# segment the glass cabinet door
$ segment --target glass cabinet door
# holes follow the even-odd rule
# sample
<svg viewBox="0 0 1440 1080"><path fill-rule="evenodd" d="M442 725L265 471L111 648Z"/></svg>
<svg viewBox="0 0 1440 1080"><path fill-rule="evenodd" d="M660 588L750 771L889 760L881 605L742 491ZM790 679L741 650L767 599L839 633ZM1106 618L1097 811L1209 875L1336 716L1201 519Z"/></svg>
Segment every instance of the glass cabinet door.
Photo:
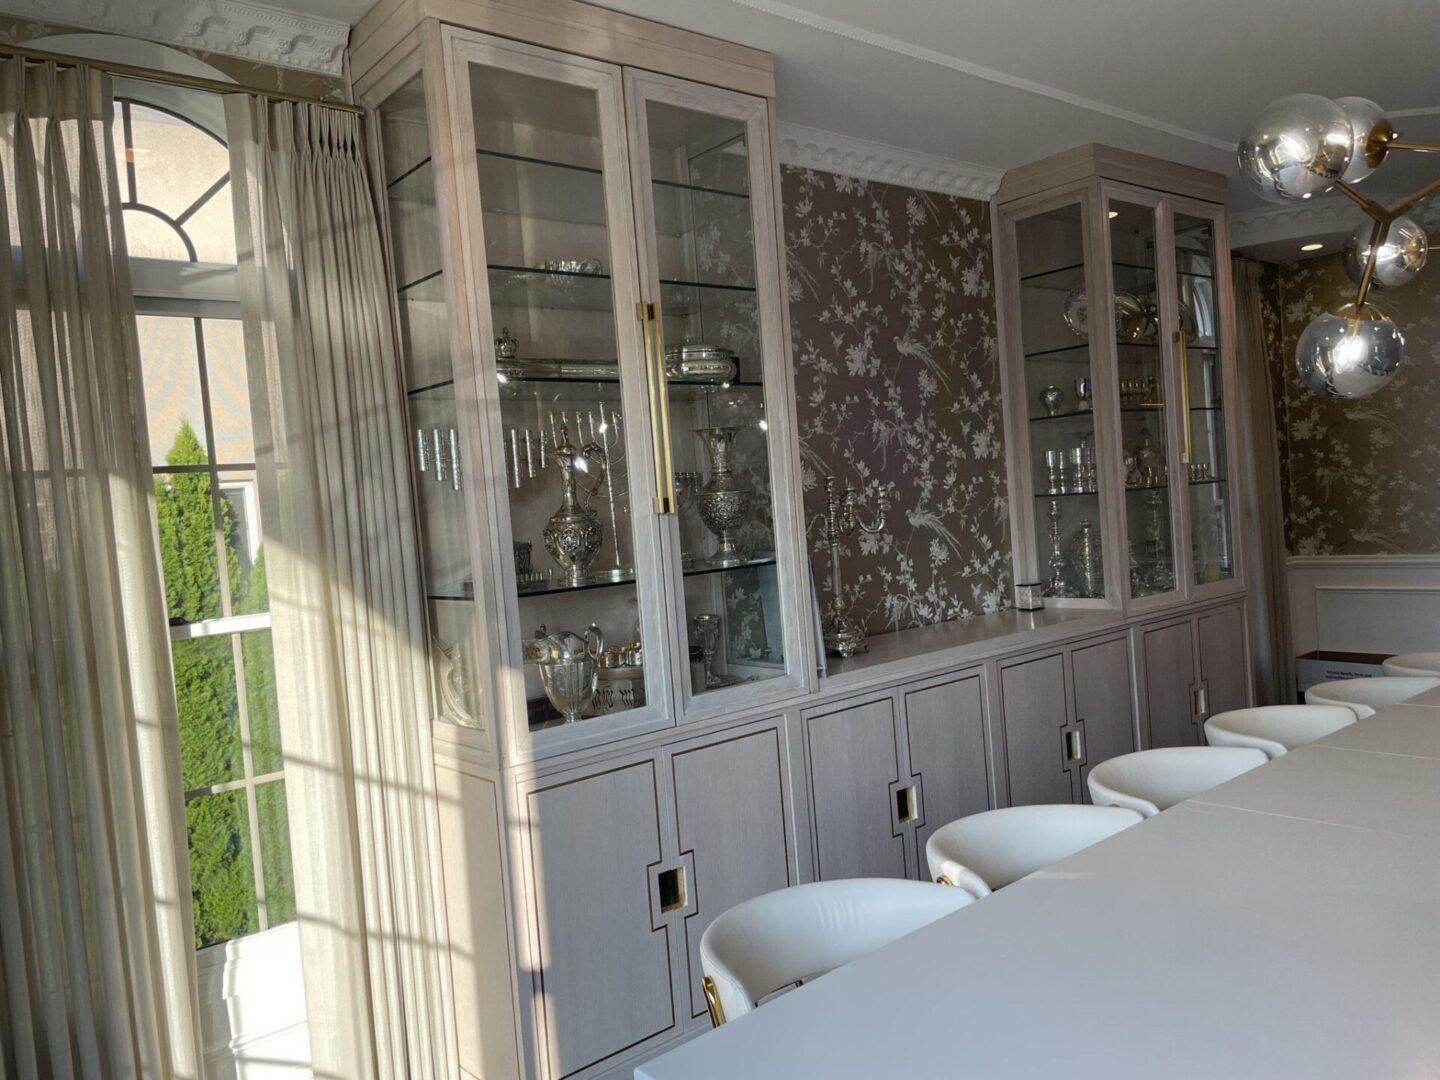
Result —
<svg viewBox="0 0 1440 1080"><path fill-rule="evenodd" d="M1231 547L1232 519L1226 439L1220 311L1218 307L1215 222L1208 216L1177 212L1173 216L1174 250L1178 323L1173 333L1185 414L1182 434L1191 539L1193 584L1198 586L1231 579L1235 573Z"/></svg>
<svg viewBox="0 0 1440 1080"><path fill-rule="evenodd" d="M477 371L489 424L488 480L499 518L501 550L496 552L510 659L499 674L514 709L521 690L530 734L586 723L591 729L664 721L670 711L654 521L647 498L652 483L640 333L633 314L637 291L619 70L542 55L537 51L467 42L457 46L466 93L461 176L480 215L467 224L483 245L482 307L488 307L487 360Z"/></svg>
<svg viewBox="0 0 1440 1080"><path fill-rule="evenodd" d="M800 580L804 572L777 541L781 521L797 529L787 494L773 481L783 467L767 410L785 383L780 283L765 105L756 99L632 73L627 74L645 299L642 308L660 441L658 508L664 516L677 659L689 700L724 701L723 691L794 674L781 582Z"/></svg>
<svg viewBox="0 0 1440 1080"><path fill-rule="evenodd" d="M1018 272L1020 345L1023 374L1023 393L1034 506L1031 515L1039 579L1048 598L1104 598L1105 592L1093 374L1094 334L1109 332L1105 321L1090 318L1083 204L1076 202L1032 214L1014 222L1015 263Z"/></svg>
<svg viewBox="0 0 1440 1080"><path fill-rule="evenodd" d="M436 173L429 134L429 115L422 76L417 74L384 100L376 110L385 198L396 290L399 331L420 535L436 709L441 720L467 726L484 726L476 665L482 653L469 539L456 392L456 373L451 351L450 314L437 209Z"/></svg>
<svg viewBox="0 0 1440 1080"><path fill-rule="evenodd" d="M1172 417L1171 384L1167 376L1167 350L1162 329L1162 301L1157 257L1158 205L1111 199L1107 200L1108 244L1115 308L1113 325L1116 342L1129 591L1131 597L1141 598L1173 593L1178 588L1173 523L1170 426Z"/></svg>

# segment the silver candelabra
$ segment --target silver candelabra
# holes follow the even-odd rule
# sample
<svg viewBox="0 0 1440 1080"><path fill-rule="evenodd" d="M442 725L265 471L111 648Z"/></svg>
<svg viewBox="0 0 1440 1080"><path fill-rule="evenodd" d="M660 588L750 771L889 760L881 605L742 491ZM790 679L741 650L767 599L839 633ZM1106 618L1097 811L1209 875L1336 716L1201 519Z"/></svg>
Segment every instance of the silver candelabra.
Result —
<svg viewBox="0 0 1440 1080"><path fill-rule="evenodd" d="M879 533L884 527L883 515L873 514L869 524L861 520L858 492L847 483L842 491L834 477L826 477L825 484L827 503L825 513L816 515L810 525L821 522L820 539L829 548L831 568L831 598L823 629L824 648L833 655L850 658L864 647L864 630L849 616L842 586L840 564L840 543L856 531L868 534Z"/></svg>

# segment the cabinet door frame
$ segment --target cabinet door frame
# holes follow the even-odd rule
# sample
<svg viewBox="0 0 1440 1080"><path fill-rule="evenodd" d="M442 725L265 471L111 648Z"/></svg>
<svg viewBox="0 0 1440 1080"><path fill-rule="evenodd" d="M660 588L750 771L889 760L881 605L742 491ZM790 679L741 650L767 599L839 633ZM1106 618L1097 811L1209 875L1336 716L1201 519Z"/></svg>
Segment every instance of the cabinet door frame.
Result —
<svg viewBox="0 0 1440 1080"><path fill-rule="evenodd" d="M1079 762L1072 768L1065 763L1065 740L1068 733L1076 729L1071 666L1069 655L1070 648L1067 644L1003 659L997 663L995 669L996 694L995 699L998 703L999 731L998 739L1003 748L1005 792L1003 806L1014 806L1014 786L1011 782L1015 767L1010 750L1009 737L1012 726L1006 714L1008 710L1004 693L1004 674L1010 669L1053 658L1060 661L1063 698L1061 705L1064 721L1055 731L1057 763L1067 777L1071 791L1069 802L1079 800Z"/></svg>
<svg viewBox="0 0 1440 1080"><path fill-rule="evenodd" d="M521 762L673 726L675 716L668 618L660 567L659 527L651 504L637 493L654 491L649 413L646 404L643 344L634 312L639 300L639 271L634 248L630 164L626 150L623 71L616 66L446 25L440 30L448 79L451 165L457 190L463 262L457 269L465 278L475 329L470 373L485 447L483 473L472 467L471 485L482 474L493 557L484 563L499 581L496 608L498 659L489 671L503 724L508 761ZM635 587L646 654L647 703L643 706L533 733L529 729L520 639L535 628L522 625L513 559L506 556L512 535L508 500L495 494L507 490L504 449L479 178L474 149L477 144L469 88L469 69L473 63L592 90L596 100L603 159L614 327L623 406L629 430L626 437L636 571Z"/></svg>
<svg viewBox="0 0 1440 1080"><path fill-rule="evenodd" d="M786 304L783 252L780 243L778 171L772 147L770 105L767 99L627 67L623 77L641 295L659 298L661 287L646 104L652 101L732 120L745 126L757 303L762 354L768 461L774 515L773 526L785 672L760 682L694 693L691 687L687 637L672 633L670 667L679 723L696 722L757 705L785 701L813 689L816 663L808 580L809 569L798 462L798 432ZM656 515L665 584L668 626L685 627L684 586L678 525L674 514ZM654 439L656 423L652 416L650 426Z"/></svg>
<svg viewBox="0 0 1440 1080"><path fill-rule="evenodd" d="M1232 578L1208 583L1195 583L1192 553L1193 522L1188 487L1182 508L1187 563L1186 596L1192 602L1200 602L1245 592L1244 544L1239 542L1240 512L1245 504L1245 469L1250 457L1241 439L1238 357L1235 340L1236 326L1228 221L1224 208L1215 204L1169 194L1164 201L1167 223L1167 257L1171 262L1170 279L1172 290L1176 279L1174 269L1174 220L1177 213L1209 220L1214 230L1216 314L1219 326L1219 352L1223 382L1223 404L1229 517L1228 521Z"/></svg>
<svg viewBox="0 0 1440 1080"><path fill-rule="evenodd" d="M1150 705L1148 665L1146 661L1146 634L1182 625L1189 626L1192 680L1187 689L1187 697L1190 711L1189 722L1197 727L1197 745L1203 745L1203 730L1198 719L1198 692L1201 679L1199 664L1197 633L1194 614L1187 612L1150 620L1132 627L1132 657L1134 661L1137 692L1137 706L1140 716L1141 749L1156 748Z"/></svg>
<svg viewBox="0 0 1440 1080"><path fill-rule="evenodd" d="M1110 275L1102 270L1100 244L1105 232L1099 198L1100 180L1092 177L1077 184L1013 200L994 210L992 243L996 273L998 305L997 322L1007 482L1009 491L1013 568L1016 582L1042 582L1044 577L1037 527L1038 517L1026 386L1019 255L1015 229L1020 221L1069 206L1076 206L1080 213L1087 293L1104 297L1111 295ZM1117 567L1128 567L1123 544L1123 502L1116 491L1116 476L1123 487L1122 452L1114 433L1120 421L1115 343L1103 337L1089 348L1099 489L1098 500L1106 594L1099 598L1045 597L1046 607L1122 610L1129 592L1119 587Z"/></svg>

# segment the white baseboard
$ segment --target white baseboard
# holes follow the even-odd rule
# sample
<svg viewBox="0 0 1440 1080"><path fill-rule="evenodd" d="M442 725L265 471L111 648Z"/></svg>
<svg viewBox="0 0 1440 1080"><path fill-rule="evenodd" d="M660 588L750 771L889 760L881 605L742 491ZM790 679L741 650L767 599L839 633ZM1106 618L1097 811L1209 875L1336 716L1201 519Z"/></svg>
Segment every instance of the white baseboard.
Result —
<svg viewBox="0 0 1440 1080"><path fill-rule="evenodd" d="M1310 556L1289 558L1287 566L1292 639L1297 656L1315 649L1388 654L1440 650L1440 555L1407 556Z"/></svg>

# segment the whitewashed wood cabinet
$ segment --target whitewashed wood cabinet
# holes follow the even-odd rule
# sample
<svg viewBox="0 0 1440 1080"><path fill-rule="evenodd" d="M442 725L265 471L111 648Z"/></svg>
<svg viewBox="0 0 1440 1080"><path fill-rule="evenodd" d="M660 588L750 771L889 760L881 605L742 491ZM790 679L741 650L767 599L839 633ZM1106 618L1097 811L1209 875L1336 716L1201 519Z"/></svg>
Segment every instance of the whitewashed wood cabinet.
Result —
<svg viewBox="0 0 1440 1080"><path fill-rule="evenodd" d="M1092 767L1105 759L1139 748L1129 637L1123 632L997 663L1007 801L1009 805L1090 801L1084 781Z"/></svg>
<svg viewBox="0 0 1440 1080"><path fill-rule="evenodd" d="M1016 581L1041 585L1047 604L1144 612L1240 594L1245 580L1234 535L1241 492L1233 301L1223 176L1092 144L1007 172L997 196L995 242Z"/></svg>
<svg viewBox="0 0 1440 1080"><path fill-rule="evenodd" d="M1134 650L1139 660L1138 683L1142 715L1143 744L1148 747L1204 745L1204 720L1216 713L1249 706L1253 701L1248 632L1243 602L1208 606L1179 616L1143 623L1131 629Z"/></svg>

